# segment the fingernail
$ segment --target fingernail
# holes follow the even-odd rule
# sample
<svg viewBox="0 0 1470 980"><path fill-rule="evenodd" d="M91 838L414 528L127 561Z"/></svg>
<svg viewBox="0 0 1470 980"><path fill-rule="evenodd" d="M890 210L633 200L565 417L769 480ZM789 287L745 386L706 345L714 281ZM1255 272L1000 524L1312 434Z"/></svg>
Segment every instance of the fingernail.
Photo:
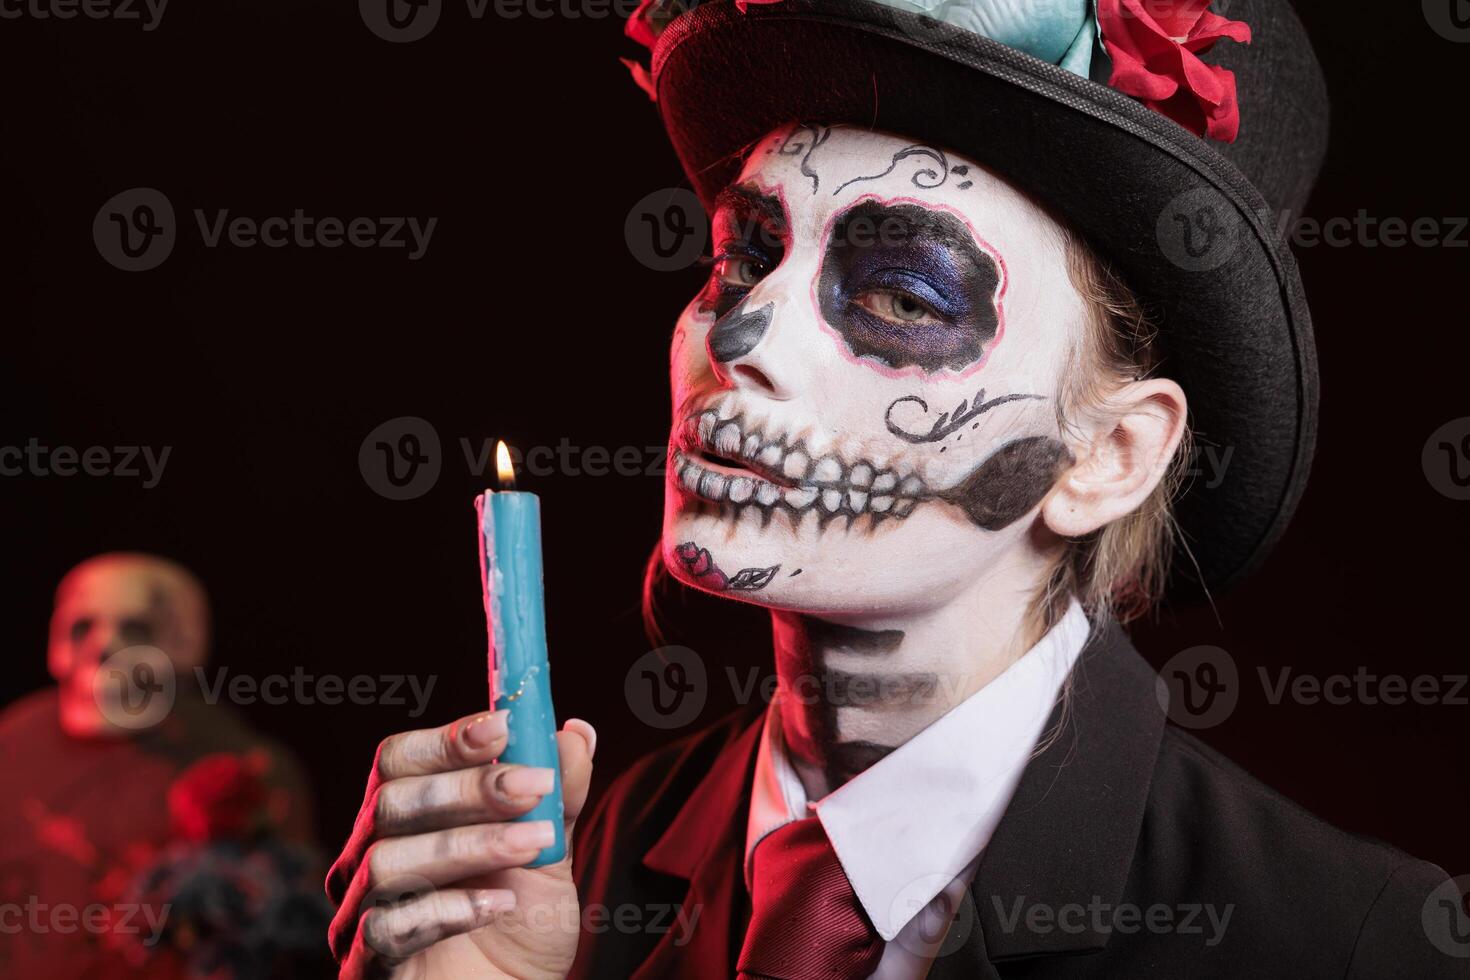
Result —
<svg viewBox="0 0 1470 980"><path fill-rule="evenodd" d="M482 749L490 745L498 738L506 734L509 709L502 710L479 716L471 721L464 730L463 737L467 746L473 749Z"/></svg>
<svg viewBox="0 0 1470 980"><path fill-rule="evenodd" d="M579 718L569 718L564 727L571 729L575 728L588 743L589 755L594 755L597 743L597 734L595 728L588 722Z"/></svg>
<svg viewBox="0 0 1470 980"><path fill-rule="evenodd" d="M506 844L513 849L542 849L550 846L554 841L554 832L552 824L549 820L514 823L507 826L504 839Z"/></svg>
<svg viewBox="0 0 1470 980"><path fill-rule="evenodd" d="M516 896L514 892L508 889L480 889L470 891L470 896L477 919L485 920L497 912L513 909L516 905Z"/></svg>
<svg viewBox="0 0 1470 980"><path fill-rule="evenodd" d="M525 767L516 767L503 770L497 778L497 787L503 796L508 798L528 796L544 796L554 789L555 772L549 768Z"/></svg>

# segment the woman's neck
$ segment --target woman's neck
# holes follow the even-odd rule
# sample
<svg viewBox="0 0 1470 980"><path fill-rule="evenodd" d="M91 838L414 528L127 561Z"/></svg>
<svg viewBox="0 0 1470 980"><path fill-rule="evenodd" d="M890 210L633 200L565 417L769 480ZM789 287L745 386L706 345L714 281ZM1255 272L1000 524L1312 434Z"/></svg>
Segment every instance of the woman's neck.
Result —
<svg viewBox="0 0 1470 980"><path fill-rule="evenodd" d="M1028 604L1038 584L1013 574L975 585L940 607L914 611L879 610L860 616L825 617L773 610L773 641L778 679L777 702L786 749L811 799L818 800L883 757L990 682L1039 640L1042 631L1030 623Z"/></svg>

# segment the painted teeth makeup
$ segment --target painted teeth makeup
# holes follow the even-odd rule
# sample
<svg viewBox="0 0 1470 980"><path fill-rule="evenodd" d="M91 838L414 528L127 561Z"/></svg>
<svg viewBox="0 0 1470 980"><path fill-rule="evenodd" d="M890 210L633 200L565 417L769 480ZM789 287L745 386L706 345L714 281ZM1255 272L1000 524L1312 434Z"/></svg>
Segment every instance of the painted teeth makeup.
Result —
<svg viewBox="0 0 1470 980"><path fill-rule="evenodd" d="M907 516L918 503L938 496L916 475L880 470L872 461L860 460L849 463L833 453L824 453L814 461L801 439L790 443L785 436L771 437L760 431L747 431L744 415L722 418L718 410L710 409L692 415L683 430L688 434L672 455L674 477L678 485L703 501L732 505L737 513L747 505L770 510L779 506L798 513L814 509L825 519L843 515L854 518L869 513L874 519ZM869 490L894 493L874 496Z"/></svg>
<svg viewBox="0 0 1470 980"><path fill-rule="evenodd" d="M701 474L699 482L699 494L709 500L725 500L730 479L720 474L706 470Z"/></svg>
<svg viewBox="0 0 1470 980"><path fill-rule="evenodd" d="M737 456L741 453L741 440L738 426L733 421L720 426L715 435L713 448L722 455Z"/></svg>
<svg viewBox="0 0 1470 980"><path fill-rule="evenodd" d="M733 503L744 503L749 500L754 493L756 485L753 479L739 476L730 482L728 490L728 499Z"/></svg>
<svg viewBox="0 0 1470 980"><path fill-rule="evenodd" d="M803 487L787 490L784 496L786 504L796 510L803 510L811 506L816 499L818 494L817 488L812 487Z"/></svg>

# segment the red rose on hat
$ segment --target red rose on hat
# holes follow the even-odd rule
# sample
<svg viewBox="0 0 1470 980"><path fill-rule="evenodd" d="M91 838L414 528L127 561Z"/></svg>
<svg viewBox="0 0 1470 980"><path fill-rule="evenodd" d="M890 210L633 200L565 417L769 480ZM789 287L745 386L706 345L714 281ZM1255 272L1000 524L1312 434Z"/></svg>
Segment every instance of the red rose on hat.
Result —
<svg viewBox="0 0 1470 980"><path fill-rule="evenodd" d="M1109 85L1137 99L1196 133L1227 142L1234 141L1240 128L1235 75L1226 69L1206 64L1197 56L1209 50L1222 38L1248 44L1252 38L1250 26L1209 12L1210 0L1098 0L1098 19L1104 45L1114 65Z"/></svg>

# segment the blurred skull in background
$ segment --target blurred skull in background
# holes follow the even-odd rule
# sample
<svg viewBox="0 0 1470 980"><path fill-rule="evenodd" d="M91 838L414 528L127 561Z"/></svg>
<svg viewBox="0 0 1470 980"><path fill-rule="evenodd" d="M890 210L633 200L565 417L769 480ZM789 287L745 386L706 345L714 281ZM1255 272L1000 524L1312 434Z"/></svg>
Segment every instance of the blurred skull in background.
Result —
<svg viewBox="0 0 1470 980"><path fill-rule="evenodd" d="M108 660L128 650L129 669L141 670L133 651L141 650L149 676L167 673L168 690L173 691L174 676L184 676L206 661L209 615L207 595L195 577L183 567L159 557L135 553L111 553L88 559L71 570L58 586L50 630L48 667L59 686L60 721L64 731L75 738L124 735L131 726L117 724L120 717L114 706L102 703L106 684L98 684L98 674Z"/></svg>

